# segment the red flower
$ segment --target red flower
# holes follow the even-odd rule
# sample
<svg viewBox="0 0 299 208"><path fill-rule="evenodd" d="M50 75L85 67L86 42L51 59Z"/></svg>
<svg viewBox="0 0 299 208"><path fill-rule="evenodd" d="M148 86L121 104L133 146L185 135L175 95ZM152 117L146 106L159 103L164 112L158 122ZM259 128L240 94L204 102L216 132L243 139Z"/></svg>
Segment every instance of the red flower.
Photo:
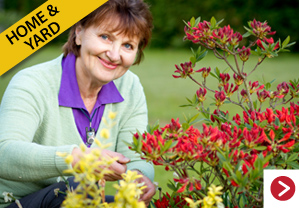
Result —
<svg viewBox="0 0 299 208"><path fill-rule="evenodd" d="M220 85L221 86L223 86L227 84L230 79L230 75L227 73L220 73L219 77L220 75L220 82L221 80Z"/></svg>
<svg viewBox="0 0 299 208"><path fill-rule="evenodd" d="M215 91L216 106L221 106L224 102L226 98L224 91L218 92L219 91Z"/></svg>
<svg viewBox="0 0 299 208"><path fill-rule="evenodd" d="M195 72L202 72L202 77L205 78L208 76L211 70L211 69L209 66L208 68L204 67L200 69Z"/></svg>
<svg viewBox="0 0 299 208"><path fill-rule="evenodd" d="M239 56L242 61L245 62L248 60L251 53L251 49L249 48L245 48L247 47L243 46L242 49L239 49L238 47L237 51L239 52Z"/></svg>
<svg viewBox="0 0 299 208"><path fill-rule="evenodd" d="M189 27L185 26L185 29L184 29L186 36L184 39L187 39L193 42L193 43L197 43L201 41L205 42L209 39L212 38L211 35L212 31L210 29L210 23L206 21L202 21L204 22L198 22L200 23L192 28L191 29L191 25L189 21L188 23Z"/></svg>
<svg viewBox="0 0 299 208"><path fill-rule="evenodd" d="M234 74L233 77L235 81L235 84L239 86L243 83L243 78L240 76L236 74ZM248 74L244 73L245 76Z"/></svg>
<svg viewBox="0 0 299 208"><path fill-rule="evenodd" d="M191 61L189 62L181 63L179 68L178 64L177 66L176 64L175 66L177 70L176 69L175 73L179 73L181 75L171 75L175 78L185 78L189 75L194 73L192 66L192 62Z"/></svg>
<svg viewBox="0 0 299 208"><path fill-rule="evenodd" d="M271 31L271 27L269 26L268 25L266 21L262 23L260 21L256 21L254 18L254 20L250 22L250 25L252 29L252 31L256 37L259 37L257 38L262 39L268 35L273 35L277 32L274 31Z"/></svg>
<svg viewBox="0 0 299 208"><path fill-rule="evenodd" d="M253 93L264 88L264 85L259 86L259 85L258 81L252 82L252 84L250 80L249 82L250 92L250 94L254 94Z"/></svg>
<svg viewBox="0 0 299 208"><path fill-rule="evenodd" d="M268 45L268 49L270 46L273 47L272 51L274 51L280 47L279 42L278 42L274 45L273 46L274 41L272 37L270 39L264 38L262 42L259 38L259 40L257 40L257 45L264 50L266 50L263 44L264 42L264 45L267 41Z"/></svg>
<svg viewBox="0 0 299 208"><path fill-rule="evenodd" d="M227 97L231 97L232 94L237 90L238 90L238 85L235 86L235 88L232 82L230 86L229 87L229 83L228 83L224 85L224 90L226 94Z"/></svg>
<svg viewBox="0 0 299 208"><path fill-rule="evenodd" d="M198 98L199 102L202 102L206 99L205 96L207 92L208 91L204 88L200 88L200 89L196 91L196 94Z"/></svg>
<svg viewBox="0 0 299 208"><path fill-rule="evenodd" d="M289 85L285 82L280 83L277 87L278 93L279 91L279 95L283 95L284 96L288 94L289 90Z"/></svg>
<svg viewBox="0 0 299 208"><path fill-rule="evenodd" d="M257 91L257 93L258 99L261 103L265 101L266 98L270 97L270 93L268 91L264 90L261 92Z"/></svg>

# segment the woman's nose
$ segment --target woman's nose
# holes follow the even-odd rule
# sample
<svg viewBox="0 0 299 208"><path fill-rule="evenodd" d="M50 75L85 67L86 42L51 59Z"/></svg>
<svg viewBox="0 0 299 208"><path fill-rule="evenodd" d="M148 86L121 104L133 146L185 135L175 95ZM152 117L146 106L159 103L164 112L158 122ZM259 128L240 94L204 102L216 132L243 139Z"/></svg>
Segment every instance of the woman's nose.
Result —
<svg viewBox="0 0 299 208"><path fill-rule="evenodd" d="M116 62L120 60L120 46L119 46L115 44L114 44L110 46L112 47L106 52L108 53L106 53L108 58L109 58L111 62Z"/></svg>

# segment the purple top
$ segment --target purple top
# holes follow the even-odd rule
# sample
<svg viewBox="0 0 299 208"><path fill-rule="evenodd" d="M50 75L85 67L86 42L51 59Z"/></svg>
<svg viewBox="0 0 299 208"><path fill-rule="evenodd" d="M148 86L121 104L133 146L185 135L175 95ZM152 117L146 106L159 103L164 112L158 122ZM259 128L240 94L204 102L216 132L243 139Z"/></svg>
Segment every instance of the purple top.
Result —
<svg viewBox="0 0 299 208"><path fill-rule="evenodd" d="M76 58L74 54L70 54L62 60L62 73L60 89L58 97L59 105L72 108L75 121L78 131L85 144L86 142L86 132L85 128L90 126L90 120L92 117L91 127L95 129L95 132L97 132L102 117L104 112L105 104L112 103L116 103L124 101L123 97L121 95L115 85L113 81L112 81L105 85L104 84L98 94L97 101L90 115L87 110L81 97L77 81L75 67Z"/></svg>

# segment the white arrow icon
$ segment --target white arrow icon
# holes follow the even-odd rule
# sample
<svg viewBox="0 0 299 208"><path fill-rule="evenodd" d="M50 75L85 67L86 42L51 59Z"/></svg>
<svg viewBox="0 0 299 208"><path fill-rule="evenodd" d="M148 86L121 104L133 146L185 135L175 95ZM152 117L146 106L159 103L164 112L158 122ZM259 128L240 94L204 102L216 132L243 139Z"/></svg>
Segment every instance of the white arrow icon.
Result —
<svg viewBox="0 0 299 208"><path fill-rule="evenodd" d="M290 190L290 187L281 181L279 181L277 182L285 188L282 192L281 192L277 195L280 197L286 193L286 192Z"/></svg>

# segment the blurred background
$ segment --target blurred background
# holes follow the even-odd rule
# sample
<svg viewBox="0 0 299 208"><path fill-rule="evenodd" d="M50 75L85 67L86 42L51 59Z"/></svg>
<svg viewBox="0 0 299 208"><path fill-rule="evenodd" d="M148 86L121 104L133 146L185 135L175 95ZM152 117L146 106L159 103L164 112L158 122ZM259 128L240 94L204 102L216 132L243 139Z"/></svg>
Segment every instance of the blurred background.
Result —
<svg viewBox="0 0 299 208"><path fill-rule="evenodd" d="M138 75L143 85L147 100L149 112L149 123L153 124L159 119L161 126L170 122L171 118L178 118L183 122L184 116L191 116L197 113L195 109L191 108L183 108L179 106L187 103L186 98L192 98L199 87L188 79L174 79L172 76L175 70L175 65L188 61L191 55L190 47L196 48L199 47L183 40L184 34L184 25L183 20L188 21L192 17L201 17L202 20L210 20L213 15L218 20L224 19L222 26L229 24L235 31L239 31L241 34L245 33L244 25L247 26L247 22L254 19L262 22L267 20L268 24L272 27L272 31L277 31L274 37L275 42L280 37L283 41L289 34L291 38L291 42L299 42L299 19L298 15L299 9L299 0L248 0L244 1L238 0L145 0L151 5L151 9L154 19L154 27L152 40L150 46L145 52L145 59L140 65L132 67L132 71ZM299 63L299 43L290 48L291 53L283 53L276 57L271 59L267 59L250 78L254 81L258 80L261 84L265 78L268 81L274 80L273 87L283 81L288 81L295 78L298 79ZM61 47L67 38L68 30L23 61L0 77L0 103L4 92L12 76L20 70L32 65L53 59L61 54ZM46 1L44 0L0 0L0 33ZM221 70L228 68L224 63L214 57L211 52L202 61L197 64L196 69L210 66L213 70L216 66ZM168 189L165 182L172 178L172 173L165 174L162 167L155 167L157 172L155 180L159 182L163 189ZM231 116L235 113L241 111L231 105L226 107ZM256 59L250 61L245 65L250 69L255 63ZM209 79L208 85L218 84L212 79ZM208 103L212 101L214 95L208 95ZM200 79L198 74L195 78ZM20 51L15 54L17 56Z"/></svg>

